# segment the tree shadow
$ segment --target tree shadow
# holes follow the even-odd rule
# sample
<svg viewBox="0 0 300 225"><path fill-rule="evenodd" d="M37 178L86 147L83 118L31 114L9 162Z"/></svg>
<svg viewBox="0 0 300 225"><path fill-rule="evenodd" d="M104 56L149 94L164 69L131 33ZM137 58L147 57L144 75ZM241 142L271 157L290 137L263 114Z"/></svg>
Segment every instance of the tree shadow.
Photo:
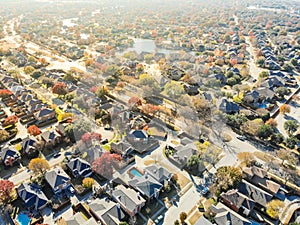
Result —
<svg viewBox="0 0 300 225"><path fill-rule="evenodd" d="M291 120L298 121L293 117L285 114L284 117L284 119L289 120Z"/></svg>

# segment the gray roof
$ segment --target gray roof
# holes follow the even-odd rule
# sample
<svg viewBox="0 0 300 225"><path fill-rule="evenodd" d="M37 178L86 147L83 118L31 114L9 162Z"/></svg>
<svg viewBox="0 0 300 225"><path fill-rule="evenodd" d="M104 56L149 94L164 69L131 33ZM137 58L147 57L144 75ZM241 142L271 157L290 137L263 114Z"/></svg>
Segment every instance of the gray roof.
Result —
<svg viewBox="0 0 300 225"><path fill-rule="evenodd" d="M125 216L122 210L120 209L118 209L118 207L116 203L107 199L94 199L89 205L90 210L99 217L108 225L119 225L120 222L124 217Z"/></svg>
<svg viewBox="0 0 300 225"><path fill-rule="evenodd" d="M131 186L140 192L147 197L150 198L157 192L155 191L160 191L163 186L157 181L152 177L146 174L140 177L135 177L127 183Z"/></svg>
<svg viewBox="0 0 300 225"><path fill-rule="evenodd" d="M161 183L162 183L166 180L169 180L172 176L173 174L163 167L155 164L154 164L145 168L145 171L154 178Z"/></svg>
<svg viewBox="0 0 300 225"><path fill-rule="evenodd" d="M45 178L49 185L54 189L58 187L60 185L64 184L70 180L70 177L65 173L63 169L59 167L56 167L51 170L46 172L45 174Z"/></svg>
<svg viewBox="0 0 300 225"><path fill-rule="evenodd" d="M67 163L67 165L74 174L77 175L77 173L79 174L83 174L85 172L91 172L91 168L90 164L86 161L80 158L76 158L71 160L69 160L71 161Z"/></svg>
<svg viewBox="0 0 300 225"><path fill-rule="evenodd" d="M127 188L122 185L118 185L112 193L112 195L115 199L118 202L125 208L132 212L138 206L146 202L146 200L140 196L140 194L134 190L130 188Z"/></svg>
<svg viewBox="0 0 300 225"><path fill-rule="evenodd" d="M98 225L98 224L93 217L89 218L91 219L85 220L85 218L83 218L82 214L78 212L79 213L77 213L71 217L72 218L66 219L66 221L67 225Z"/></svg>
<svg viewBox="0 0 300 225"><path fill-rule="evenodd" d="M203 216L201 216L194 225L214 225L209 221Z"/></svg>

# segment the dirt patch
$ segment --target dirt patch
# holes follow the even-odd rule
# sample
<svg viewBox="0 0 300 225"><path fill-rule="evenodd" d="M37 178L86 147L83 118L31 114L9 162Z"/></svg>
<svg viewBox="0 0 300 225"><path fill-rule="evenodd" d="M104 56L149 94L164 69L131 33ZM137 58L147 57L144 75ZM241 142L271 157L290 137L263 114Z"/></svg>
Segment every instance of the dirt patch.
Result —
<svg viewBox="0 0 300 225"><path fill-rule="evenodd" d="M191 225L195 224L197 221L203 214L197 210L196 209L190 218L189 221Z"/></svg>

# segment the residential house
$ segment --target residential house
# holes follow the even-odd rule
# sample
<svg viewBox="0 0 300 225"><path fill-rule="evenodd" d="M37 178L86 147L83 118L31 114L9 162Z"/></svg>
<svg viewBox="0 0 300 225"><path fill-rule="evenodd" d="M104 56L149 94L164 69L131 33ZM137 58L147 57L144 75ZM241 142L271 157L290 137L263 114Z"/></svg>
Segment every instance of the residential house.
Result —
<svg viewBox="0 0 300 225"><path fill-rule="evenodd" d="M25 154L30 155L34 155L38 150L37 145L38 147L38 142L36 138L31 136L27 136L26 138L22 140L22 150Z"/></svg>
<svg viewBox="0 0 300 225"><path fill-rule="evenodd" d="M265 87L272 90L275 88L285 86L285 83L283 79L279 77L275 76L270 76L268 79L263 82L262 82L261 86L264 87Z"/></svg>
<svg viewBox="0 0 300 225"><path fill-rule="evenodd" d="M128 139L129 143L136 143L147 144L148 142L148 135L146 131L144 130L131 130L127 136L127 141Z"/></svg>
<svg viewBox="0 0 300 225"><path fill-rule="evenodd" d="M250 167L247 167L243 168L243 178L256 186L261 188L266 191L274 195L276 195L279 191L281 187L279 184L269 179L267 173L268 175L267 171L261 168L254 166Z"/></svg>
<svg viewBox="0 0 300 225"><path fill-rule="evenodd" d="M84 177L88 177L92 175L92 172L90 164L86 161L80 158L76 158L71 160L67 164L67 166L70 170L74 177L78 177L80 176Z"/></svg>
<svg viewBox="0 0 300 225"><path fill-rule="evenodd" d="M196 222L194 225L214 225L212 223L203 216L201 216Z"/></svg>
<svg viewBox="0 0 300 225"><path fill-rule="evenodd" d="M46 146L54 146L59 143L61 142L62 138L59 133L55 130L50 130L43 132L41 135L41 137L44 142Z"/></svg>
<svg viewBox="0 0 300 225"><path fill-rule="evenodd" d="M128 183L131 187L138 191L144 196L148 199L150 199L154 197L158 197L159 193L163 187L163 185L156 180L151 176L147 174L145 174L141 176L135 176L131 179L133 180L129 180Z"/></svg>
<svg viewBox="0 0 300 225"><path fill-rule="evenodd" d="M55 167L45 173L45 179L52 189L55 194L60 192L70 187L71 183L71 179L70 178L64 171L61 167Z"/></svg>
<svg viewBox="0 0 300 225"><path fill-rule="evenodd" d="M110 151L113 153L116 153L122 156L126 155L130 152L134 150L135 149L133 149L131 144L124 140L120 140L122 141L116 142L118 143L112 142L110 147L111 147Z"/></svg>
<svg viewBox="0 0 300 225"><path fill-rule="evenodd" d="M230 190L225 193L222 193L220 197L222 203L229 207L230 208L234 211L242 215L248 216L251 212L253 209L255 205L255 202L246 196L238 192L238 190L234 189L236 190Z"/></svg>
<svg viewBox="0 0 300 225"><path fill-rule="evenodd" d="M28 209L40 210L46 207L48 202L48 200L47 198L41 189L37 184L33 184L23 183L17 188L17 192L20 198L24 201L25 205Z"/></svg>
<svg viewBox="0 0 300 225"><path fill-rule="evenodd" d="M168 183L173 176L174 175L165 168L156 164L153 164L145 168L145 172L147 173L162 184L164 185L168 184Z"/></svg>
<svg viewBox="0 0 300 225"><path fill-rule="evenodd" d="M89 204L89 210L92 215L96 220L98 223L99 221L104 225L119 225L122 220L123 218L124 220L125 215L121 209L121 208L120 204L109 200L108 198L104 199L100 199L98 198L94 200Z"/></svg>
<svg viewBox="0 0 300 225"><path fill-rule="evenodd" d="M118 185L112 192L112 198L118 203L119 203L122 208L126 213L132 217L138 213L144 205L145 205L146 201L140 194L140 193L130 188L126 188L126 187L122 185Z"/></svg>
<svg viewBox="0 0 300 225"><path fill-rule="evenodd" d="M219 225L252 225L252 222L230 209L223 204L222 203L218 203L216 206L212 206L211 209L212 211L215 215L214 219L216 224Z"/></svg>
<svg viewBox="0 0 300 225"><path fill-rule="evenodd" d="M273 199L273 195L252 184L245 180L242 180L242 181L239 187L239 192L247 196L256 202L256 206L257 205L260 207L266 207L266 204Z"/></svg>
<svg viewBox="0 0 300 225"><path fill-rule="evenodd" d="M225 113L229 114L233 114L238 113L240 109L238 104L237 104L233 102L231 102L224 98L219 106L219 110Z"/></svg>
<svg viewBox="0 0 300 225"><path fill-rule="evenodd" d="M4 148L1 152L1 157L2 161L5 166L13 166L13 165L21 160L21 158L20 154L14 147L10 146L6 148Z"/></svg>
<svg viewBox="0 0 300 225"><path fill-rule="evenodd" d="M274 103L276 99L276 95L275 92L265 87L259 87L254 89L250 92L248 92L244 94L243 102L253 105L254 107L258 107L260 103L266 101L270 103Z"/></svg>
<svg viewBox="0 0 300 225"><path fill-rule="evenodd" d="M85 218L84 214L83 214L79 212L78 212L71 216L73 217L66 219L65 220L67 225L99 225L93 217L87 218Z"/></svg>
<svg viewBox="0 0 300 225"><path fill-rule="evenodd" d="M175 165L181 169L183 169L186 165L189 159L189 158L197 153L197 149L194 143L190 143L186 145L184 145L180 144L180 145L174 148L174 150L175 150L173 155L169 156L170 161L175 164Z"/></svg>
<svg viewBox="0 0 300 225"><path fill-rule="evenodd" d="M51 120L55 118L56 118L56 114L55 110L54 110L47 108L43 108L45 109L41 109L39 112L35 113L35 116L38 122L41 123L45 122L49 120Z"/></svg>

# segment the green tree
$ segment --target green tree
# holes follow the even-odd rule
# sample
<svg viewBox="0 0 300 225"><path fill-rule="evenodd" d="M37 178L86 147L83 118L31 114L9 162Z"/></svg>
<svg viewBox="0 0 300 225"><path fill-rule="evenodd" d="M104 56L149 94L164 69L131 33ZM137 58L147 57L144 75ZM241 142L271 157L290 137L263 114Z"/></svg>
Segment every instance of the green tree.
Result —
<svg viewBox="0 0 300 225"><path fill-rule="evenodd" d="M285 87L278 87L275 91L275 93L279 95L279 97L283 98L284 96L290 94L291 91L289 91L291 90Z"/></svg>
<svg viewBox="0 0 300 225"><path fill-rule="evenodd" d="M113 65L109 65L106 69L105 71L105 75L114 77L115 78L119 78L122 74L123 76L123 73L119 66L118 66L114 64Z"/></svg>
<svg viewBox="0 0 300 225"><path fill-rule="evenodd" d="M43 74L41 71L37 70L35 70L30 76L35 79L36 79L40 78Z"/></svg>
<svg viewBox="0 0 300 225"><path fill-rule="evenodd" d="M283 201L276 199L275 200L271 200L271 201L267 203L266 207L267 209L266 211L268 215L274 219L278 219L280 214L283 209L285 205Z"/></svg>
<svg viewBox="0 0 300 225"><path fill-rule="evenodd" d="M281 144L284 140L284 136L280 133L273 133L271 136L271 141L275 143L276 144Z"/></svg>
<svg viewBox="0 0 300 225"><path fill-rule="evenodd" d="M262 78L267 78L269 76L269 72L265 71L263 71L259 73L259 77Z"/></svg>
<svg viewBox="0 0 300 225"><path fill-rule="evenodd" d="M86 119L82 118L75 120L73 123L65 127L65 132L67 137L69 137L72 141L79 140L81 139L82 135L88 132L91 132L92 128L91 122Z"/></svg>
<svg viewBox="0 0 300 225"><path fill-rule="evenodd" d="M260 126L260 128L258 130L257 135L259 138L266 139L270 137L274 132L274 129L269 125L263 124L265 125Z"/></svg>
<svg viewBox="0 0 300 225"><path fill-rule="evenodd" d="M242 114L240 114L228 115L230 114L226 115L226 122L228 125L239 129L241 125L247 121L248 120L246 116Z"/></svg>
<svg viewBox="0 0 300 225"><path fill-rule="evenodd" d="M187 166L188 167L191 169L197 169L200 162L200 159L198 155L193 155L188 159Z"/></svg>
<svg viewBox="0 0 300 225"><path fill-rule="evenodd" d="M109 89L108 91L107 87L103 86L101 87L99 87L95 93L99 98L103 99L105 96L105 95L109 94Z"/></svg>
<svg viewBox="0 0 300 225"><path fill-rule="evenodd" d="M65 81L69 81L75 84L77 84L78 79L72 72L68 71L63 77L64 82Z"/></svg>
<svg viewBox="0 0 300 225"><path fill-rule="evenodd" d="M289 133L287 134L291 135L295 132L296 132L299 126L298 123L294 120L287 120L284 124L284 129Z"/></svg>
<svg viewBox="0 0 300 225"><path fill-rule="evenodd" d="M220 191L225 191L229 189L229 188L233 188L235 187L241 182L242 178L242 172L240 168L236 168L232 166L223 166L218 168L216 174L215 172L215 176L216 180L215 183Z"/></svg>
<svg viewBox="0 0 300 225"><path fill-rule="evenodd" d="M289 149L294 149L296 144L300 141L296 138L297 137L291 136L289 137L285 140L285 143L286 147L291 148Z"/></svg>
<svg viewBox="0 0 300 225"><path fill-rule="evenodd" d="M176 99L180 97L181 97L181 95L185 93L183 86L179 83L175 81L170 81L172 82L168 82L164 87L164 90L167 95L172 98Z"/></svg>

